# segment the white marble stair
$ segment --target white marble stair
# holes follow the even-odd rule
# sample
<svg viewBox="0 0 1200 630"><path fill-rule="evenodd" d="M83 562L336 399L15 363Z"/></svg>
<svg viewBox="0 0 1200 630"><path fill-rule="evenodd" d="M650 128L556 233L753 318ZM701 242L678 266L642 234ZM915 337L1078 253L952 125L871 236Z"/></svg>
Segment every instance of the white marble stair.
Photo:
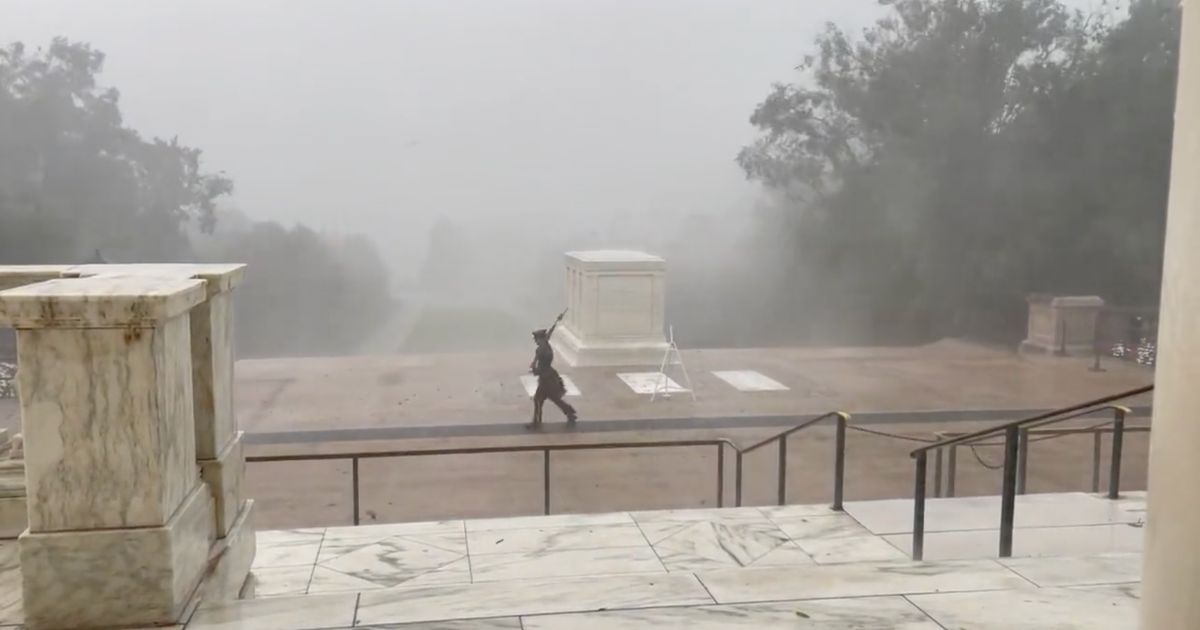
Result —
<svg viewBox="0 0 1200 630"><path fill-rule="evenodd" d="M189 630L284 628L402 627L417 630L644 628L934 629L943 628L1135 628L1141 555L1136 550L1113 551L1111 542L1095 538L1057 553L1032 545L1024 557L996 560L994 546L976 541L946 547L946 555L973 557L913 564L904 552L903 507L900 502L850 502L844 515L819 505L554 516L260 532L255 574L258 600L203 603L187 625ZM1045 538L1047 530L1090 527L1140 529L1126 524L1138 514L1138 497L1115 503L1080 493L1021 497L1016 541ZM930 535L988 531L991 498L963 498L931 502Z"/></svg>

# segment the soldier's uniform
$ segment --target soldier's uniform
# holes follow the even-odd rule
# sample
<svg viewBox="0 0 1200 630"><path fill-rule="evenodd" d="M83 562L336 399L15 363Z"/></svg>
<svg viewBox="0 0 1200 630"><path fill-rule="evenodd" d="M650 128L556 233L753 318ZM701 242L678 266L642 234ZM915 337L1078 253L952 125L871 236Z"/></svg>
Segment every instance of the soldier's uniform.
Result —
<svg viewBox="0 0 1200 630"><path fill-rule="evenodd" d="M542 420L542 408L546 400L552 401L566 416L568 422L573 423L577 418L576 410L562 399L566 393L566 388L561 376L552 366L554 355L549 343L549 332L545 330L540 330L533 333L534 338L537 343L534 360L531 366L531 371L538 377L538 382L534 397L534 408L533 425L539 425Z"/></svg>

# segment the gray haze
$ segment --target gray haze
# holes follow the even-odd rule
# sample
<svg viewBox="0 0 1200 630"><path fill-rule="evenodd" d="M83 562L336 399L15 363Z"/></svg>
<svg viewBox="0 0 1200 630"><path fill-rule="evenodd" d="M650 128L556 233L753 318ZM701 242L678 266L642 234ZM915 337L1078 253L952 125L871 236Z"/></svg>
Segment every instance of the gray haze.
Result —
<svg viewBox="0 0 1200 630"><path fill-rule="evenodd" d="M145 1L40 1L0 3L4 39L42 45L57 34L89 42L108 54L104 82L119 87L128 124L148 135L179 135L183 142L204 150L208 168L226 171L237 183L232 203L254 218L296 221L334 231L368 231L403 274L423 258L426 234L439 214L456 220L558 216L558 228L584 227L620 212L665 215L746 207L755 194L731 159L753 133L746 119L772 82L786 80L825 21L866 25L879 11L872 0L719 2L688 0L648 2L547 0L447 2L441 0L357 2L257 0L172 3Z"/></svg>
<svg viewBox="0 0 1200 630"><path fill-rule="evenodd" d="M433 228L439 220L453 228L456 276L434 300L489 304L520 320L556 311L562 299L560 252L573 247L637 247L667 254L673 269L696 289L716 270L727 271L748 252L745 237L761 195L732 159L756 135L747 118L775 82L795 81L797 65L828 21L855 33L883 13L875 0L665 0L359 1L207 0L202 2L11 0L0 2L0 40L41 46L57 35L89 43L108 55L102 82L120 89L127 123L147 136L173 136L204 151L205 168L231 176L237 189L223 204L255 219L303 223L331 234L365 232L389 261L398 293L410 306L431 300L421 281ZM410 316L380 332L380 340L405 336ZM755 286L736 299L753 302Z"/></svg>

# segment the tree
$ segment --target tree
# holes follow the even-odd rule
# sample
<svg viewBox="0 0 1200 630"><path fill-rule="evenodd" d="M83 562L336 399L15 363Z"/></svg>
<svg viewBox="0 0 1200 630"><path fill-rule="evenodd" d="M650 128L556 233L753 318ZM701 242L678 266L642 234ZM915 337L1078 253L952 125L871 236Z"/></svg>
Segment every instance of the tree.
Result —
<svg viewBox="0 0 1200 630"><path fill-rule="evenodd" d="M301 225L288 229L273 223L256 223L237 213L225 213L230 225L217 231L217 202L233 190L230 178L201 169L201 151L172 140L145 140L122 122L116 89L99 87L96 78L103 66L104 55L85 44L55 39L48 48L30 53L19 43L0 50L0 264L79 263L100 248L116 262L212 261L249 263L248 279L237 300L240 352L260 355L354 352L393 307L388 292L388 273L376 249L361 235L336 244Z"/></svg>
<svg viewBox="0 0 1200 630"><path fill-rule="evenodd" d="M200 151L171 140L145 140L122 122L116 89L97 86L96 77L103 67L104 56L87 45L56 38L48 48L30 53L19 43L0 50L0 181L0 262L60 262L80 260L98 248L121 251L141 261L169 261L188 248L180 225L192 221L210 231L217 199L233 190L231 181L222 175L201 172Z"/></svg>
<svg viewBox="0 0 1200 630"><path fill-rule="evenodd" d="M1170 145L1171 114L1178 43L1178 9L1165 0L1136 0L1124 20L1070 11L1056 0L885 0L891 12L856 40L832 24L816 41L816 52L802 63L803 81L775 87L750 118L763 134L737 156L748 177L763 182L794 215L795 266L820 278L814 299L831 292L867 295L876 334L886 339L907 340L967 333L1002 338L1020 333L1025 294L1034 291L1096 292L1114 300L1150 300L1156 295Z"/></svg>

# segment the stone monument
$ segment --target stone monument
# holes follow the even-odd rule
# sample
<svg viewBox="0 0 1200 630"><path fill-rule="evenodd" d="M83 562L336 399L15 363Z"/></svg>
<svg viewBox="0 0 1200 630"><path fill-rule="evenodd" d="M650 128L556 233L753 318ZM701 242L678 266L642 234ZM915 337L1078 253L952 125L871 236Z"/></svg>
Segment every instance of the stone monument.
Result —
<svg viewBox="0 0 1200 630"><path fill-rule="evenodd" d="M1105 301L1096 296L1055 296L1036 294L1028 298L1029 309L1027 338L1020 345L1021 353L1063 354L1070 356L1089 356L1094 353L1098 320Z"/></svg>
<svg viewBox="0 0 1200 630"><path fill-rule="evenodd" d="M668 348L664 332L664 285L666 264L662 258L638 251L596 250L566 253L568 310L566 318L552 341L557 354L571 366L659 366Z"/></svg>
<svg viewBox="0 0 1200 630"><path fill-rule="evenodd" d="M4 480L15 487L3 497L15 504L22 493L29 527L19 537L26 628L41 629L121 627L177 623L196 598L236 598L243 592L255 550L252 501L242 498L243 457L231 400L233 366L230 292L242 277L243 265L91 265L52 270L62 276L0 292L0 323L17 329L22 440L12 446L14 461L23 454L24 480L13 470Z"/></svg>

